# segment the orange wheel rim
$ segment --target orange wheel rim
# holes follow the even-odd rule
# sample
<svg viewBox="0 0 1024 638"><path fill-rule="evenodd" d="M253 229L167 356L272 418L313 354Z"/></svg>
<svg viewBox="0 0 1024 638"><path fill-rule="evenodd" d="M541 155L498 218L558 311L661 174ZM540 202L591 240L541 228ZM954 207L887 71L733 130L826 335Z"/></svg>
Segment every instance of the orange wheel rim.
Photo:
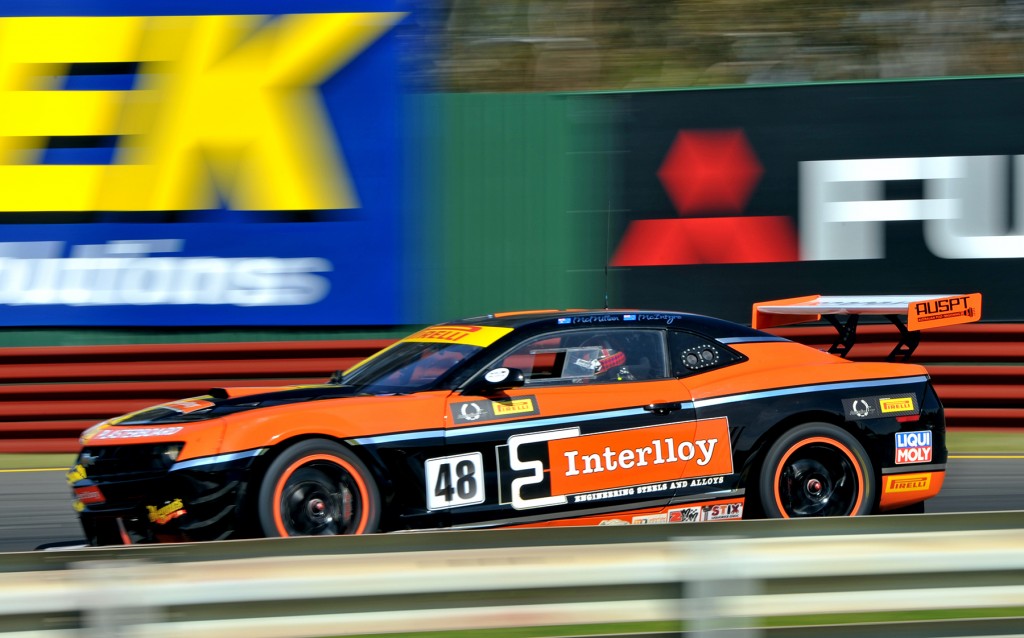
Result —
<svg viewBox="0 0 1024 638"><path fill-rule="evenodd" d="M359 494L360 502L359 520L353 534L361 534L365 532L369 521L369 490L361 474L348 461L329 454L312 454L300 458L287 467L275 486L273 497L273 517L276 530L283 537L290 536L282 516L281 500L287 483L296 470L311 463L324 462L340 467L345 471L356 486Z"/></svg>
<svg viewBox="0 0 1024 638"><path fill-rule="evenodd" d="M865 496L865 484L861 466L856 457L850 449L842 443L830 437L814 437L801 440L791 446L782 457L779 462L773 478L773 494L777 508L783 518L791 518L782 502L779 485L786 463L795 452L809 445L820 444L835 448L849 461L853 468L856 476L857 486L856 497L850 513L846 516L854 516L860 508Z"/></svg>

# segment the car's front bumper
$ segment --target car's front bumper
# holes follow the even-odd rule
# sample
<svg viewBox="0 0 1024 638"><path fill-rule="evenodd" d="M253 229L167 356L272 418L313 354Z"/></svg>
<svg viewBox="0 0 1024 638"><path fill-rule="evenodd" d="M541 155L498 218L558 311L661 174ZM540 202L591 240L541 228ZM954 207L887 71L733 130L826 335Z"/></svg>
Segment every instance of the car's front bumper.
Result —
<svg viewBox="0 0 1024 638"><path fill-rule="evenodd" d="M85 448L69 478L83 529L90 545L131 544L153 542L214 540L246 535L244 506L254 465L262 451L256 450L173 463L160 461L150 445L126 445Z"/></svg>

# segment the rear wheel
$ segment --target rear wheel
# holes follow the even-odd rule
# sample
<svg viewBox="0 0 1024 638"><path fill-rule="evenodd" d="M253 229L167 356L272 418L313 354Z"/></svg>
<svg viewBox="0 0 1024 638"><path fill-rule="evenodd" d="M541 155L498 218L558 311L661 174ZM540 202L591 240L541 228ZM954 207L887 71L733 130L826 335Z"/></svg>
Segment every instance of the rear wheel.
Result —
<svg viewBox="0 0 1024 638"><path fill-rule="evenodd" d="M766 516L773 518L783 518L862 515L870 512L874 505L876 486L872 465L864 448L853 436L836 426L824 423L808 423L790 430L770 447L760 474L759 496Z"/></svg>
<svg viewBox="0 0 1024 638"><path fill-rule="evenodd" d="M263 533L267 536L293 536L363 534L376 531L380 514L380 499L378 490L367 467L350 450L335 442L324 440L307 440L288 448L270 464L258 495L258 512Z"/></svg>

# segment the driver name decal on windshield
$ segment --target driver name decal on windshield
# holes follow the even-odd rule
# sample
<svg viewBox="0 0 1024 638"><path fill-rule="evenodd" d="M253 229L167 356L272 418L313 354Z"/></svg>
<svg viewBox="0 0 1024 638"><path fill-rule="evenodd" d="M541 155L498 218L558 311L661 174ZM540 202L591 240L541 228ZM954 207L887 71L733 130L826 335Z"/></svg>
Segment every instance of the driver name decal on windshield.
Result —
<svg viewBox="0 0 1024 638"><path fill-rule="evenodd" d="M475 423L520 416L526 416L539 414L536 397L531 395L503 400L484 400L454 403L451 407L454 422L458 424Z"/></svg>
<svg viewBox="0 0 1024 638"><path fill-rule="evenodd" d="M488 326L444 325L427 328L408 337L402 341L438 343L454 343L486 347L512 331L511 328Z"/></svg>

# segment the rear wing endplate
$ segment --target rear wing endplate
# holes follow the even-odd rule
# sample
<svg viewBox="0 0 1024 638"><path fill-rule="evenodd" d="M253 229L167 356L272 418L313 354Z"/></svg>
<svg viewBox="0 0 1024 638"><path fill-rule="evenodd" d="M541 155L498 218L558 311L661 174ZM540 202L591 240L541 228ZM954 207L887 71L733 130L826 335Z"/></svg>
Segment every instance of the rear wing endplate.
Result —
<svg viewBox="0 0 1024 638"><path fill-rule="evenodd" d="M838 337L828 351L845 357L855 343L858 320L861 315L875 315L884 317L896 326L900 333L900 339L888 359L893 360L900 356L906 361L920 343L920 330L979 321L981 314L981 293L956 295L832 296L816 295L755 303L753 307L752 328L763 329L825 319L837 329ZM845 322L838 319L842 315L846 316Z"/></svg>

